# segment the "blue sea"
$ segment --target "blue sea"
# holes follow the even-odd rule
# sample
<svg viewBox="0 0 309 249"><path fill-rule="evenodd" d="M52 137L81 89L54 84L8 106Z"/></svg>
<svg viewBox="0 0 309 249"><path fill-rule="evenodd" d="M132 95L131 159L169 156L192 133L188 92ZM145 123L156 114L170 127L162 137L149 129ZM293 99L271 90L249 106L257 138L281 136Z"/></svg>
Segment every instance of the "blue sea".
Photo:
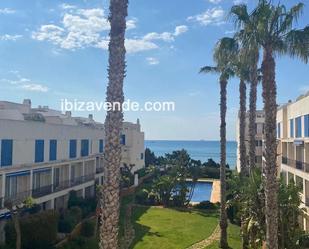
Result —
<svg viewBox="0 0 309 249"><path fill-rule="evenodd" d="M210 158L219 163L220 159L220 141L183 141L161 140L145 140L145 146L155 153L156 156L163 156L167 153L171 153L172 151L184 149L187 150L191 157L196 160L202 160L200 161L205 162ZM237 151L237 143L234 141L229 141L226 148L227 156L227 162L230 166L231 169L234 169L236 165Z"/></svg>

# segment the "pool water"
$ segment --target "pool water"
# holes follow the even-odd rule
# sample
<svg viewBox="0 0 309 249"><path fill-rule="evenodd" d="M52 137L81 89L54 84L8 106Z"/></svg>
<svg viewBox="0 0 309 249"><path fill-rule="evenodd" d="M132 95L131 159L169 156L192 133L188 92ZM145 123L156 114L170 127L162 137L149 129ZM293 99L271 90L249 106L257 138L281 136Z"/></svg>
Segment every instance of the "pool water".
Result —
<svg viewBox="0 0 309 249"><path fill-rule="evenodd" d="M212 188L212 183L210 182L197 182L195 185L194 192L191 201L194 202L200 202L210 200ZM189 183L187 184L191 184L193 183Z"/></svg>

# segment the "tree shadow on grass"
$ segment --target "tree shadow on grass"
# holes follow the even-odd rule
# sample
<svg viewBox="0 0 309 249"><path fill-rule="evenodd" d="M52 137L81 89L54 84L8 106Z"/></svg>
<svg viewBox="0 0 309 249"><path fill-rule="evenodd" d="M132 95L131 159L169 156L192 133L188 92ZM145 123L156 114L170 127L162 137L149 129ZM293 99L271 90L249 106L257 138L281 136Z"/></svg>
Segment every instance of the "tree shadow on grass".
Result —
<svg viewBox="0 0 309 249"><path fill-rule="evenodd" d="M135 237L130 247L130 249L134 248L134 247L138 242L143 240L144 235L158 237L162 237L162 235L160 233L156 232L150 232L151 228L147 226L141 224L137 222L143 214L145 214L150 207L145 207L138 207L134 208L132 216L132 220L135 232Z"/></svg>

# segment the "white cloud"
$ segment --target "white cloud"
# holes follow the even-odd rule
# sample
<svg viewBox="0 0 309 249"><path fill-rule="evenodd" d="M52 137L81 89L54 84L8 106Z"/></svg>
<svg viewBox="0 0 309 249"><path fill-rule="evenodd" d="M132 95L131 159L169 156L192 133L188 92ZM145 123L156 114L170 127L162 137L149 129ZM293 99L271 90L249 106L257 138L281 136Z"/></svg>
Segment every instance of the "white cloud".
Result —
<svg viewBox="0 0 309 249"><path fill-rule="evenodd" d="M139 52L156 49L159 48L157 44L153 43L153 42L142 39L126 39L125 42L126 49L128 53L134 53Z"/></svg>
<svg viewBox="0 0 309 249"><path fill-rule="evenodd" d="M137 19L135 18L133 19L127 20L126 25L127 30L134 29L136 28Z"/></svg>
<svg viewBox="0 0 309 249"><path fill-rule="evenodd" d="M12 35L7 34L3 35L0 35L0 41L15 41L23 37L21 36L23 35Z"/></svg>
<svg viewBox="0 0 309 249"><path fill-rule="evenodd" d="M158 65L159 64L159 60L157 58L151 57L147 57L146 60L149 65Z"/></svg>
<svg viewBox="0 0 309 249"><path fill-rule="evenodd" d="M21 77L18 71L10 71L10 73L14 75L14 79L0 79L0 82L6 83L18 89L22 89L27 91L40 92L48 92L49 90L50 89L46 86L42 84L33 82L33 81L27 78Z"/></svg>
<svg viewBox="0 0 309 249"><path fill-rule="evenodd" d="M246 4L247 2L247 0L234 0L233 3L233 4L237 5L242 4Z"/></svg>
<svg viewBox="0 0 309 249"><path fill-rule="evenodd" d="M184 33L188 31L188 27L185 25L179 25L181 26L176 26L174 34L174 36L179 36L179 35Z"/></svg>
<svg viewBox="0 0 309 249"><path fill-rule="evenodd" d="M208 0L209 2L215 4L219 4L222 0Z"/></svg>
<svg viewBox="0 0 309 249"><path fill-rule="evenodd" d="M63 17L59 25L51 24L41 25L39 29L32 33L32 38L39 41L48 41L62 49L74 50L89 47L99 48L104 50L108 49L108 41L109 43L108 33L110 26L108 19L104 12L104 10L99 8L87 9L80 9L62 5L62 9L64 9ZM134 53L148 50L157 49L159 46L154 42L156 41L171 42L175 40L175 37L180 35L188 30L187 26L183 25L176 27L174 32L165 32L161 33L151 32L141 37L127 38L125 41L125 45L128 53ZM127 19L127 28L128 30L136 28L137 20L136 18Z"/></svg>
<svg viewBox="0 0 309 249"><path fill-rule="evenodd" d="M147 41L160 40L170 42L170 41L174 41L174 37L172 33L168 32L159 33L153 32L147 34L142 38Z"/></svg>
<svg viewBox="0 0 309 249"><path fill-rule="evenodd" d="M143 39L147 41L161 40L167 42L171 42L175 40L175 37L180 35L188 31L188 27L184 25L179 25L181 26L176 26L175 30L173 33L169 32L158 33L154 32L149 33L144 36Z"/></svg>
<svg viewBox="0 0 309 249"><path fill-rule="evenodd" d="M2 8L4 9L0 9L0 14L14 14L16 11L12 9L8 8Z"/></svg>
<svg viewBox="0 0 309 249"><path fill-rule="evenodd" d="M225 14L224 10L220 7L213 7L215 8L208 9L204 12L200 14L193 16L188 17L187 20L190 21L195 21L199 23L204 26L213 25L220 25L224 23L224 18Z"/></svg>
<svg viewBox="0 0 309 249"><path fill-rule="evenodd" d="M71 9L75 9L76 7L76 6L64 3L63 3L59 5L60 8L66 10Z"/></svg>

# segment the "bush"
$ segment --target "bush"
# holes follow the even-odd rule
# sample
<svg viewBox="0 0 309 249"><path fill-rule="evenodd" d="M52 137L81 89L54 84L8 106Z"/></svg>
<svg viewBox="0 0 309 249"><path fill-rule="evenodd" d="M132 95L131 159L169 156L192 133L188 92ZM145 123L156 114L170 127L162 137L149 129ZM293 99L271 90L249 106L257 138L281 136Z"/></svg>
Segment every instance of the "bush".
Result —
<svg viewBox="0 0 309 249"><path fill-rule="evenodd" d="M147 204L148 202L148 191L146 189L142 189L140 190L136 193L135 198L136 203L143 205Z"/></svg>
<svg viewBox="0 0 309 249"><path fill-rule="evenodd" d="M86 221L82 223L81 230L81 235L85 237L90 237L94 235L95 227L95 221L93 220L86 220Z"/></svg>
<svg viewBox="0 0 309 249"><path fill-rule="evenodd" d="M57 235L57 226L58 214L53 211L45 211L40 213L20 218L21 235L22 243L22 249L49 249L53 248L53 244L55 243ZM6 224L5 229L5 234L6 242L8 246L14 248L16 241L16 235L13 223L11 221Z"/></svg>
<svg viewBox="0 0 309 249"><path fill-rule="evenodd" d="M304 234L306 235L301 236L299 240L298 239L298 243L300 247L306 249L304 248L309 248L309 234Z"/></svg>
<svg viewBox="0 0 309 249"><path fill-rule="evenodd" d="M203 201L199 203L200 204L195 205L195 208L199 209L208 210L215 210L219 208L219 206L218 205L213 203L209 201Z"/></svg>
<svg viewBox="0 0 309 249"><path fill-rule="evenodd" d="M82 211L82 217L84 218L88 216L90 214L96 211L96 200L94 197L85 199L77 196L76 191L71 191L69 196L68 207L69 208L79 206Z"/></svg>
<svg viewBox="0 0 309 249"><path fill-rule="evenodd" d="M59 232L64 233L70 233L79 222L81 221L82 217L82 210L78 207L73 207L70 209L65 211L62 215L60 219L58 224L58 228Z"/></svg>

